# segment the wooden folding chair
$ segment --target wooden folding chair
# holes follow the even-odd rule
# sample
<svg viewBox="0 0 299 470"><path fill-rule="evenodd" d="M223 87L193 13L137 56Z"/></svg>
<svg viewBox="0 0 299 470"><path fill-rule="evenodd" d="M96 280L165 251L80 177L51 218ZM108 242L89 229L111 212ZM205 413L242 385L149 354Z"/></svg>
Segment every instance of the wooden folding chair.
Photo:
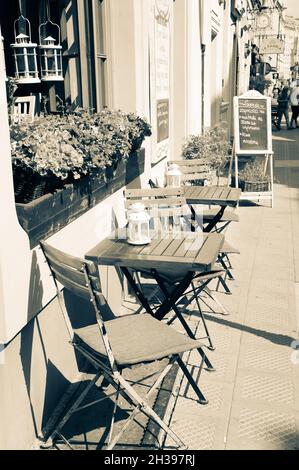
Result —
<svg viewBox="0 0 299 470"><path fill-rule="evenodd" d="M195 185L203 180L209 180L210 176L209 171L209 167L205 163L203 159L191 159L189 160L183 159L174 161L167 162L170 164L174 164L178 165L182 174L182 180L183 184L193 183ZM231 222L235 222L239 221L238 215L234 211L225 209L225 210L220 220L215 228L216 231L220 232L224 231ZM210 209L208 210L204 210L202 214L202 222L203 226L208 224L212 221L219 210L219 208Z"/></svg>
<svg viewBox="0 0 299 470"><path fill-rule="evenodd" d="M206 165L203 159L189 159L191 160L182 159L179 160L168 162L172 164L174 163L178 165L182 174L182 180L183 184L191 183L195 184L200 180L209 179L209 169ZM226 276L218 280L217 291L220 284L222 284L226 293L231 295L231 292L226 282L226 279L233 279L233 276L230 270L232 266L229 256L229 254L237 254L240 252L229 244L225 243L218 261L226 271ZM240 217L232 210L225 209L223 214L214 229L219 233L225 231L232 222L238 222ZM196 217L196 213L193 207L191 207L193 221L196 220L203 228L208 226L210 222L214 219L220 208L211 208L202 212L202 221Z"/></svg>
<svg viewBox="0 0 299 470"><path fill-rule="evenodd" d="M190 216L190 209L186 203L185 198L180 195L184 192L182 188L156 188L152 189L134 189L125 191L125 205L127 209L135 202L142 202L153 218L155 223L155 227L167 233L168 230L173 230L182 231L184 228L182 220L186 216ZM223 269L215 267L214 271L207 273L198 273L194 276L194 280L191 284L192 288L192 299L188 299L189 292L185 292L183 296L186 305L190 305L191 301L195 300L197 305L198 311L201 318L210 349L215 349L210 335L205 317L199 303L200 294L205 293L217 303L221 308L223 314L228 314L227 311L208 287L208 284L214 279L220 279L224 273ZM170 293L169 289L175 288L179 281L185 273L173 272L175 273L163 273L155 277L157 283L164 296L168 297ZM172 306L176 316L169 320L170 325L176 317L180 320L187 332L187 327L180 312L179 306ZM152 273L146 273L142 272L143 276L153 277ZM138 282L141 286L141 282L137 272ZM155 289L152 294L155 295L157 291ZM224 282L221 278L221 283Z"/></svg>
<svg viewBox="0 0 299 470"><path fill-rule="evenodd" d="M167 232L171 230L177 230L181 231L182 227L182 218L190 214L190 210L183 195L185 189L181 188L157 188L153 189L132 189L125 190L125 206L126 210L133 204L142 202L149 213L154 224L153 228L159 232Z"/></svg>
<svg viewBox="0 0 299 470"><path fill-rule="evenodd" d="M83 355L95 368L96 372L94 378L75 400L68 410L56 424L54 429L49 436L45 436L44 446L50 445L59 438L72 448L71 444L62 434L63 427L74 412L91 405L96 402L79 407L93 385L102 377L115 389L116 399L111 421L107 450L112 450L138 412L142 412L159 425L173 440L178 447L184 448L183 442L155 412L148 404L147 400L158 387L175 362L179 365L197 396L199 402L205 404L207 401L179 355L183 353L203 346L199 340L192 339L178 332L169 326L147 314L137 314L115 317L102 294L98 270L93 262L66 254L44 242L40 243L55 283L58 297L70 336L73 347ZM158 361L168 357L168 363L150 388L145 398L141 398L130 383L121 375L124 369L135 365ZM73 330L68 314L65 308L59 284L76 295L84 298L91 302L95 315L93 324ZM114 417L120 394L133 408L131 415L125 422L121 431L113 437ZM136 384L143 383L141 378ZM203 358L200 370L203 364Z"/></svg>

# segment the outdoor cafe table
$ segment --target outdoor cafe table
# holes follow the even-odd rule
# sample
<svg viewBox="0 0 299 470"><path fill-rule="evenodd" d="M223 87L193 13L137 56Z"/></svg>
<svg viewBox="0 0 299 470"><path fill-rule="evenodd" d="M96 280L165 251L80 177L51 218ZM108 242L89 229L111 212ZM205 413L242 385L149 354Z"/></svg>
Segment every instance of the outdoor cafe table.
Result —
<svg viewBox="0 0 299 470"><path fill-rule="evenodd" d="M132 287L141 304L148 313L160 320L171 310L176 308L176 303L187 290L196 274L208 272L214 269L214 264L224 241L224 235L215 232L208 234L189 232L167 233L154 236L149 244L139 246L129 244L125 237L126 229L122 229L106 238L88 252L85 256L97 264L119 267ZM155 312L153 310L131 272L131 271L148 272L165 293L165 286L162 280L163 275L171 273L175 276L182 273L175 287L172 292L167 292L165 298ZM179 318L188 334L194 338L193 333L180 314ZM209 368L210 364L206 357L206 362Z"/></svg>
<svg viewBox="0 0 299 470"><path fill-rule="evenodd" d="M221 219L223 215L224 211L227 206L236 207L240 199L241 195L241 190L238 188L225 187L217 186L199 186L193 185L191 186L185 186L184 196L186 199L186 201L190 206L198 204L216 205L221 206L219 210L215 215L215 216L204 229L204 232L210 232ZM193 208L191 208L194 220L195 218L195 212Z"/></svg>

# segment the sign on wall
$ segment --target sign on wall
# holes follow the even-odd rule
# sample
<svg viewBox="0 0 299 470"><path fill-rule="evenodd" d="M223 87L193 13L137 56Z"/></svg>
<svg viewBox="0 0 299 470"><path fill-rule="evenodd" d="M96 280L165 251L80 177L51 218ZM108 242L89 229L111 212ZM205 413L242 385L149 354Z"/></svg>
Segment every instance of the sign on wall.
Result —
<svg viewBox="0 0 299 470"><path fill-rule="evenodd" d="M162 100L157 100L157 143L163 142L169 138L169 99L160 99Z"/></svg>
<svg viewBox="0 0 299 470"><path fill-rule="evenodd" d="M170 29L172 0L155 0L153 6L154 27L152 32L153 36L151 42L151 121L153 128L153 136L152 165L169 155L170 122L170 52L171 48L170 39Z"/></svg>
<svg viewBox="0 0 299 470"><path fill-rule="evenodd" d="M285 47L285 43L282 39L275 37L269 37L262 39L261 43L260 41L259 52L261 54L283 54L284 52Z"/></svg>
<svg viewBox="0 0 299 470"><path fill-rule="evenodd" d="M271 100L256 91L249 91L243 95L234 98L234 115L235 137L235 148L237 154L266 154L272 152L272 141L271 104Z"/></svg>

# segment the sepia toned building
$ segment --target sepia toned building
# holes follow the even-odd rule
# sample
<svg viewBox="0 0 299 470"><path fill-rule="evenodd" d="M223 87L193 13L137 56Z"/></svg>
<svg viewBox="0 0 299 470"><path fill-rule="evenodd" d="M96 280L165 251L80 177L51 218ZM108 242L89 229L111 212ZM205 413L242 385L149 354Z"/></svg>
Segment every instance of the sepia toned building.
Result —
<svg viewBox="0 0 299 470"><path fill-rule="evenodd" d="M248 89L251 59L248 45L250 28L247 13L250 2L243 0L42 0L11 0L0 4L0 22L4 53L0 58L0 98L1 108L0 123L2 164L0 179L1 206L2 210L0 257L0 390L0 449L28 449L41 433L62 396L75 381L78 374L77 359L68 343L67 331L60 312L49 271L37 242L36 229L41 240L45 235L55 247L77 256L82 256L111 232L115 225L126 225L122 185L92 207L83 204L78 217L66 216L43 233L43 225L50 216L46 209L37 212L31 231L26 230L26 208L16 208L12 173L6 91L7 77L15 77L16 70L12 44L17 44L14 29L14 22L21 14L29 20L31 28L31 44L40 45L39 26L49 19L59 26L60 36L62 68L59 72L60 79L46 79L37 60L36 70L27 81L19 79L15 97L36 97L34 113L45 112L58 115L66 109L87 108L98 111L106 107L136 113L149 121L152 127L152 137L144 142L143 164L127 187L146 187L150 176L163 184L166 160L180 158L182 146L188 135L200 133L206 128L225 122L232 134L232 105L234 96L243 93ZM121 312L126 289L115 268L102 268L101 275L104 292L113 308ZM67 295L65 302L79 316L84 307L83 303ZM20 216L22 211L23 223L21 227Z"/></svg>

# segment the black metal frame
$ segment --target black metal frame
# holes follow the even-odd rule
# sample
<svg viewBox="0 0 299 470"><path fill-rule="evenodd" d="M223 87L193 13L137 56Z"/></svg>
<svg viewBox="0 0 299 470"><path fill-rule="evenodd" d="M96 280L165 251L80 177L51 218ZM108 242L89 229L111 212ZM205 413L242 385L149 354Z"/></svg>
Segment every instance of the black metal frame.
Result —
<svg viewBox="0 0 299 470"><path fill-rule="evenodd" d="M152 307L151 307L140 287L135 280L128 267L120 267L123 273L127 279L129 284L132 288L143 308L150 314L157 319L161 320L172 310L173 310L190 338L197 339L184 318L176 304L184 294L196 276L196 273L189 271L187 273L179 282L171 292L167 289L164 282L155 268L150 270L151 275L165 296L165 300L161 304L155 312ZM201 357L204 361L209 371L215 371L215 369L203 350L200 348L197 350ZM207 333L207 337L210 338L209 333Z"/></svg>

